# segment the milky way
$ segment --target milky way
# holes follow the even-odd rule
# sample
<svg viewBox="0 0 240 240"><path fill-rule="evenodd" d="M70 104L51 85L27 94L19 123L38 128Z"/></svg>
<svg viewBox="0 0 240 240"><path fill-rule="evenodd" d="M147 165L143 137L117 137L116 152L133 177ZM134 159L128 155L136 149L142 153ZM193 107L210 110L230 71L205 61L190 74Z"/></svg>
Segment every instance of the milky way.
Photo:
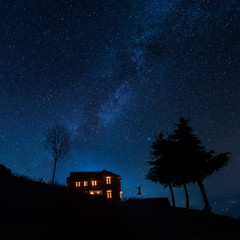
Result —
<svg viewBox="0 0 240 240"><path fill-rule="evenodd" d="M189 119L192 126L207 148L222 152L231 152L231 162L225 170L205 181L206 187L212 203L221 198L239 194L240 182L239 174L240 166L240 153L239 149L240 135L239 81L240 71L240 1L195 1L185 0L165 1L161 0L131 1L39 1L1 1L0 24L0 161L15 173L37 179L42 177L47 183L51 178L53 161L43 147L43 139L48 127L57 122L66 124L72 135L72 150L66 158L59 161L56 172L56 181L63 185L70 171L87 171L107 169L121 175L124 197L135 197L137 192L135 186L142 186L143 197L169 196L168 191L144 179L148 169L147 163L151 142L162 129L169 134L181 115ZM191 186L190 197L193 205L202 206L201 197L197 187ZM184 202L184 194L182 189L175 189L179 205Z"/></svg>

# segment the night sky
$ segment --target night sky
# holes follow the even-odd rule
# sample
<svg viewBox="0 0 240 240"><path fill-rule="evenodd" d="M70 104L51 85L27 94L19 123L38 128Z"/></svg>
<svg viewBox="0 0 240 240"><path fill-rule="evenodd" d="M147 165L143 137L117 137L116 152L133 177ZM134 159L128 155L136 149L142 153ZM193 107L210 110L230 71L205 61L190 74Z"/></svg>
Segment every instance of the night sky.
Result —
<svg viewBox="0 0 240 240"><path fill-rule="evenodd" d="M223 198L240 199L240 23L240 1L180 0L167 1L161 0L120 0L77 0L24 0L18 1L0 0L0 162L17 174L24 175L37 180L43 178L46 183L52 179L53 160L43 147L43 140L48 128L55 123L66 124L72 135L72 149L66 158L59 160L56 171L56 183L65 184L69 171L100 171L105 169L121 175L124 198L136 197L137 191L136 186L142 186L143 197L170 197L168 189L144 179L149 168L147 164L151 143L161 130L170 133L180 116L190 118L190 124L208 150L214 149L218 153L227 151L231 153L231 163L218 174L208 178L204 183L211 203L215 206L215 211L225 211L233 202L229 202L220 209L218 204ZM190 206L201 208L203 204L198 186L192 185L190 189ZM177 206L184 204L184 192L182 188L175 189Z"/></svg>

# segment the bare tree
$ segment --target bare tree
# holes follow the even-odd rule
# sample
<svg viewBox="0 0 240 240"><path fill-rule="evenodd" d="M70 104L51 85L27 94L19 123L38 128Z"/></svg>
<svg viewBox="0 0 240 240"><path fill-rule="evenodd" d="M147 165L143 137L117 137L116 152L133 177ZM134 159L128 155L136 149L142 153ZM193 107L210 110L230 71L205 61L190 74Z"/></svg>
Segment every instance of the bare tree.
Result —
<svg viewBox="0 0 240 240"><path fill-rule="evenodd" d="M52 181L52 185L53 185L55 176L56 165L58 160L63 157L69 152L70 148L70 134L67 128L63 125L55 124L53 127L49 128L48 133L47 131L46 137L44 143L45 148L53 155L54 161L54 165Z"/></svg>

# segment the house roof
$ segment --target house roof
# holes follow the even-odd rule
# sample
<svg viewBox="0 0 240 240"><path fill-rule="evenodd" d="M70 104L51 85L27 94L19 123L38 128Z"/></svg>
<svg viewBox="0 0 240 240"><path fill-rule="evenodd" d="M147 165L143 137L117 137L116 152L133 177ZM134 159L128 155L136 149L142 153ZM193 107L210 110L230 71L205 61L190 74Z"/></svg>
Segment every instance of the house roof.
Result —
<svg viewBox="0 0 240 240"><path fill-rule="evenodd" d="M70 172L70 177L67 178L67 182L69 180L77 180L81 181L82 180L95 179L97 179L95 180L100 179L105 176L116 176L120 177L119 175L106 170L101 170L103 171L86 172Z"/></svg>

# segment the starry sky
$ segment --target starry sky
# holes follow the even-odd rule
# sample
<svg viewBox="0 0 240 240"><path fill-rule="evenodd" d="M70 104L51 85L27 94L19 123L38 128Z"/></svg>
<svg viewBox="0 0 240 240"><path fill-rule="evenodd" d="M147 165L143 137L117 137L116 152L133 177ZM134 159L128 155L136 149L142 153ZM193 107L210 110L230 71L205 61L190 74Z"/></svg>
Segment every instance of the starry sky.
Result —
<svg viewBox="0 0 240 240"><path fill-rule="evenodd" d="M204 182L211 203L217 208L218 201L228 198L240 201L240 107L240 2L236 0L225 1L195 0L120 0L83 0L79 1L69 0L10 0L0 0L0 163L5 165L17 174L24 175L37 180L43 178L46 183L52 179L53 160L43 147L43 140L48 128L55 123L67 124L72 136L72 148L70 153L58 162L56 172L56 183L65 184L69 171L100 171L105 169L121 175L124 198L136 197L136 186L142 186L143 197L170 197L168 190L144 178L149 168L147 164L151 143L161 130L170 133L180 116L190 118L190 123L208 150L231 153L231 162L222 172L209 178ZM189 187L190 205L194 207L202 207L202 201L199 189L194 185ZM184 193L182 188L175 189L177 205L184 204Z"/></svg>

